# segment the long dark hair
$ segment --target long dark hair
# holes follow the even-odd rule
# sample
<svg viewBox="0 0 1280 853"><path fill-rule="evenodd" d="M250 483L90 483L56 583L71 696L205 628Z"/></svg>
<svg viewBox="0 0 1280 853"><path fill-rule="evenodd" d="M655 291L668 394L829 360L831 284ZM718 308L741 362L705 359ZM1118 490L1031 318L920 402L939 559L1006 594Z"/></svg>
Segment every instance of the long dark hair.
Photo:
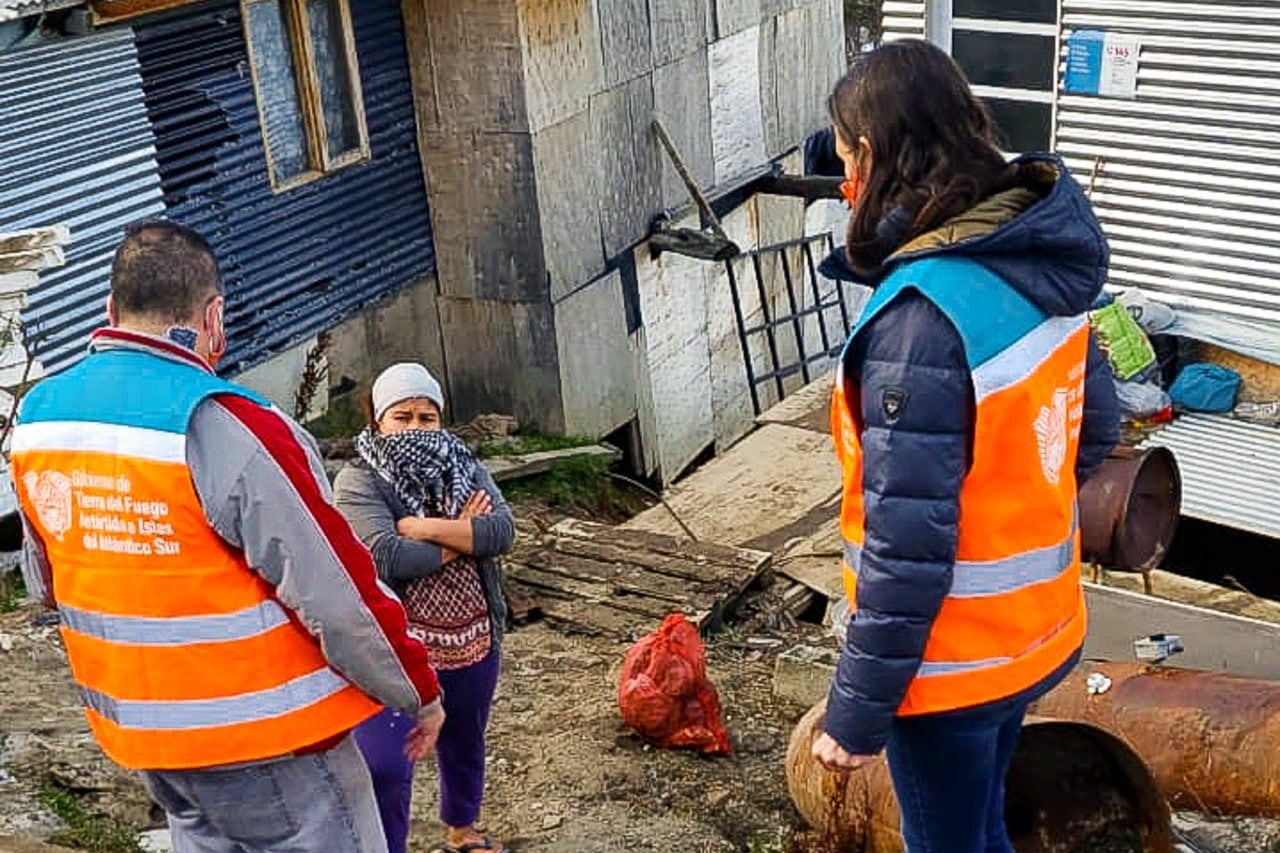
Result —
<svg viewBox="0 0 1280 853"><path fill-rule="evenodd" d="M1013 184L1018 170L1008 166L997 145L995 126L987 109L972 92L964 74L945 52L923 40L893 41L859 58L830 94L827 108L834 126L847 144L855 147L860 136L870 141L873 163L847 233L847 248L855 269L874 271L899 246L971 208L975 203ZM885 215L895 212L909 227L881 228Z"/></svg>

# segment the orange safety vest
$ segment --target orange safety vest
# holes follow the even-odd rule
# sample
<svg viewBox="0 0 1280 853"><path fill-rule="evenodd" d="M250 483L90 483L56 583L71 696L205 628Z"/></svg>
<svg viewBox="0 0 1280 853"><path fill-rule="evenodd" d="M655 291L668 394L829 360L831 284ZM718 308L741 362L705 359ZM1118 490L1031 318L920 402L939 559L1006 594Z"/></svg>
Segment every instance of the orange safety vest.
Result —
<svg viewBox="0 0 1280 853"><path fill-rule="evenodd" d="M72 674L81 690L91 730L108 757L129 769L188 769L263 760L303 750L344 733L377 712L378 706L328 665L318 643L274 597L274 590L207 523L186 462L186 427L197 404L212 394L252 395L196 368L142 352L108 351L91 355L78 365L38 385L26 396L12 442L13 474L22 509L46 550Z"/></svg>
<svg viewBox="0 0 1280 853"><path fill-rule="evenodd" d="M916 290L940 308L960 333L969 362L976 405L971 467L963 481L959 501L959 541L952 587L929 634L922 663L897 713L903 716L936 713L978 705L1016 695L1051 675L1081 647L1087 623L1081 579L1074 465L1079 444L1089 329L1086 317L1050 317L987 268L966 259L941 257L909 262L891 274L877 290L851 336L845 355L861 330L903 290ZM840 358L830 419L843 474L842 536L845 544L844 586L856 619L856 577L866 536L858 390Z"/></svg>

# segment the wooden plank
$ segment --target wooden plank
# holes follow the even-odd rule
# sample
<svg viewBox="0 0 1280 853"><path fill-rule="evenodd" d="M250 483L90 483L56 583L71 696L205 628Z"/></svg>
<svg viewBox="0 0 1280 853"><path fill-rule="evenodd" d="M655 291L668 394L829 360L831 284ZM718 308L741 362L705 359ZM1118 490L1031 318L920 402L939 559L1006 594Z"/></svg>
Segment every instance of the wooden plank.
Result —
<svg viewBox="0 0 1280 853"><path fill-rule="evenodd" d="M590 542L604 549L614 549L621 559L628 559L625 555L630 552L650 552L658 555L698 561L732 568L758 572L767 567L772 558L770 553L704 541L694 541L642 528L614 527L570 518L562 521L551 528L549 532L560 538L577 542Z"/></svg>
<svg viewBox="0 0 1280 853"><path fill-rule="evenodd" d="M689 613L722 614L729 599L726 595L703 592L683 594L670 589L666 591L617 584L596 580L578 578L525 565L520 570L518 579L532 588L546 591L554 600L576 600L595 605L605 606L640 616L660 619L668 613L675 611Z"/></svg>
<svg viewBox="0 0 1280 853"><path fill-rule="evenodd" d="M606 606L633 614L660 618L673 609L681 609L684 603L679 596L670 596L660 599L645 595L624 595L608 583L550 572L525 564L513 573L513 577L522 584L545 593L544 611L555 606L555 602L561 600L574 600L593 605Z"/></svg>
<svg viewBox="0 0 1280 853"><path fill-rule="evenodd" d="M632 640L656 628L661 620L622 611L607 605L571 600L546 600L543 607L544 618L566 631L579 631L595 635L611 635L623 639Z"/></svg>
<svg viewBox="0 0 1280 853"><path fill-rule="evenodd" d="M840 471L829 436L808 430L777 424L766 424L745 438L712 464L707 465L666 491L666 501L700 539L739 545L777 532L840 496ZM649 530L670 535L678 530L665 506L647 510L622 526L629 530Z"/></svg>
<svg viewBox="0 0 1280 853"><path fill-rule="evenodd" d="M98 25L117 22L144 15L195 4L203 0L92 0L89 4L94 24Z"/></svg>
<svg viewBox="0 0 1280 853"><path fill-rule="evenodd" d="M612 462L622 457L620 451L608 445L592 445L513 456L501 456L485 459L484 464L496 481L502 482L549 472L558 463L580 459L602 459Z"/></svg>
<svg viewBox="0 0 1280 853"><path fill-rule="evenodd" d="M1084 586L1090 611L1085 646L1085 658L1121 661L1133 660L1132 641L1156 633L1176 634L1181 637L1185 651L1170 660L1172 666L1223 672L1233 675L1280 680L1280 625L1223 613L1085 582Z"/></svg>
<svg viewBox="0 0 1280 853"><path fill-rule="evenodd" d="M760 424L782 424L829 433L829 408L834 385L834 372L829 372L759 415L755 420Z"/></svg>
<svg viewBox="0 0 1280 853"><path fill-rule="evenodd" d="M556 554L595 560L607 565L615 565L642 569L662 578L665 583L693 583L714 582L725 584L748 586L759 575L759 571L727 566L708 561L701 561L682 556L660 556L640 551L627 552L621 549L588 541L561 538L554 541L552 548Z"/></svg>
<svg viewBox="0 0 1280 853"><path fill-rule="evenodd" d="M776 574L783 576L803 585L817 593L832 598L843 594L840 557L808 557L778 562L775 567Z"/></svg>
<svg viewBox="0 0 1280 853"><path fill-rule="evenodd" d="M628 594L641 595L674 603L702 597L709 601L727 596L735 591L736 585L704 581L673 584L670 578L644 569L575 558L543 552L536 552L522 557L518 577L523 578L528 570L535 570L550 575L597 584L603 587L606 595Z"/></svg>

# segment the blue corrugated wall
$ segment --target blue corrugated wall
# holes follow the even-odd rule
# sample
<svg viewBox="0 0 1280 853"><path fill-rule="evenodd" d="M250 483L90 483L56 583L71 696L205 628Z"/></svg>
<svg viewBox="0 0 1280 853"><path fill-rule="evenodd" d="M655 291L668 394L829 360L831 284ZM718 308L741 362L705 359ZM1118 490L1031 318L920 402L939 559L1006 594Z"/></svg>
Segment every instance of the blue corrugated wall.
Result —
<svg viewBox="0 0 1280 853"><path fill-rule="evenodd" d="M427 199L417 147L413 98L399 3L392 0L351 0L372 158L292 190L272 194L238 4L224 2L201 5L190 11L135 26L139 59L169 217L198 228L215 245L227 290L230 348L221 368L232 373L247 368L353 315L368 304L427 275L435 267Z"/></svg>

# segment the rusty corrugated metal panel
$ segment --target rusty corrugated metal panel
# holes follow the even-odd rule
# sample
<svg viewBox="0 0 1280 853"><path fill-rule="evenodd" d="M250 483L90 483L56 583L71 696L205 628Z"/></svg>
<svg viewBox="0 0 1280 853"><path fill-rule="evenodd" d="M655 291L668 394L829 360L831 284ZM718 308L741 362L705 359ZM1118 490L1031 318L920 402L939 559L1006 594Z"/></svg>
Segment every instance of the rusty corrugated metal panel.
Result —
<svg viewBox="0 0 1280 853"><path fill-rule="evenodd" d="M351 2L372 154L371 160L275 195L271 191L238 4L225 1L135 24L144 81L169 215L202 231L216 248L227 289L231 345L224 366L232 372L244 369L355 314L371 302L429 274L435 266L426 193L417 147L415 117L399 3L389 0Z"/></svg>
<svg viewBox="0 0 1280 853"><path fill-rule="evenodd" d="M1215 3L1169 0L1159 3L1118 2L1114 0L1062 0L1064 36L1077 29L1102 29L1138 36L1142 43L1136 100L1060 95L1056 131L1057 148L1086 182L1099 156L1104 160L1092 197L1112 246L1111 284L1139 288L1184 309L1271 323L1280 336L1280 150L1274 145L1280 130L1280 63L1274 48L1280 32L1280 5L1262 0Z"/></svg>
<svg viewBox="0 0 1280 853"><path fill-rule="evenodd" d="M1172 450L1178 462L1183 484L1182 511L1184 515L1280 539L1280 429L1244 422L1223 416L1188 414L1153 435L1143 446L1163 446Z"/></svg>
<svg viewBox="0 0 1280 853"><path fill-rule="evenodd" d="M72 241L66 252L67 265L44 275L23 316L28 341L47 371L65 367L82 355L88 333L104 322L110 260L125 224L164 212L154 145L144 103L133 34L126 29L77 38L60 38L0 55L0 229L13 230L63 223L71 229Z"/></svg>

